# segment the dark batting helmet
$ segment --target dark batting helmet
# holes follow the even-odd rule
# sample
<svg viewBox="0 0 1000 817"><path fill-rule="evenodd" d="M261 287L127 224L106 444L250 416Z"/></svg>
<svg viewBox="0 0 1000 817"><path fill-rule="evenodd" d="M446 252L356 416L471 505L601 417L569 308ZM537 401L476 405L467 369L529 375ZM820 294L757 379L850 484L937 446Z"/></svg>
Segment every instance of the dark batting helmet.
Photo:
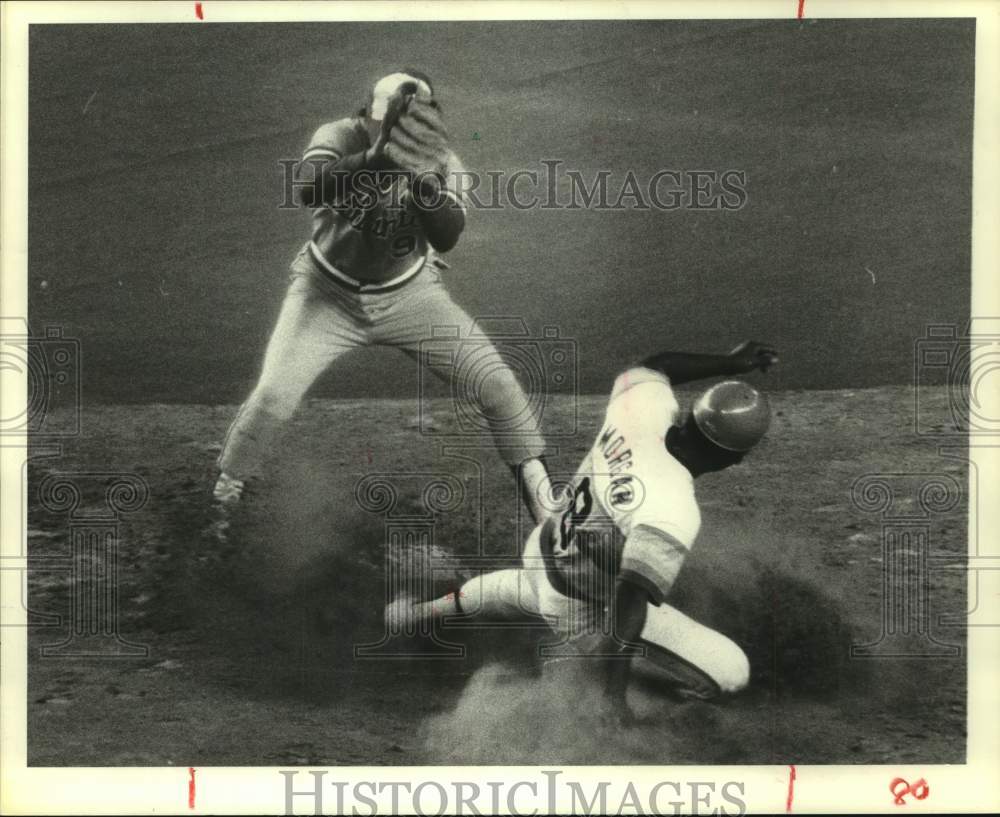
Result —
<svg viewBox="0 0 1000 817"><path fill-rule="evenodd" d="M744 453L753 448L763 437L768 429L771 418L770 404L766 396L748 384L741 381L725 381L714 385L702 394L693 406L692 417L700 432L716 446L729 451Z"/></svg>

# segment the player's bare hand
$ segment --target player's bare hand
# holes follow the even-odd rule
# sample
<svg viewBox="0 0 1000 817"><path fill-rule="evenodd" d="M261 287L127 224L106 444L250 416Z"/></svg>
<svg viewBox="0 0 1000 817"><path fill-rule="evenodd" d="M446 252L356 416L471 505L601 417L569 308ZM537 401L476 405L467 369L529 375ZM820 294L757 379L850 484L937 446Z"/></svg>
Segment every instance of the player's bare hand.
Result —
<svg viewBox="0 0 1000 817"><path fill-rule="evenodd" d="M770 367L778 362L778 354L772 345L754 341L746 341L730 352L728 356L732 365L731 374L743 374L759 369L763 372L767 371Z"/></svg>
<svg viewBox="0 0 1000 817"><path fill-rule="evenodd" d="M370 167L379 167L386 164L385 149L389 142L391 131L417 91L416 83L406 82L399 87L389 100L385 114L381 122L379 132L374 142L366 152L366 164Z"/></svg>

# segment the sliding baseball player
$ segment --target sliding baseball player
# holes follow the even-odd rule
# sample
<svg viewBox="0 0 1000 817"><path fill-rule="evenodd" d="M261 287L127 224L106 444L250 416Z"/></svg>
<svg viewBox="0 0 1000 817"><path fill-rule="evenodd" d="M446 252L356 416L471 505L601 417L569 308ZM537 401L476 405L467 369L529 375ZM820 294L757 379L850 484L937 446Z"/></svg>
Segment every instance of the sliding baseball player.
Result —
<svg viewBox="0 0 1000 817"><path fill-rule="evenodd" d="M769 367L778 357L768 345L746 342L727 356L662 352L625 371L616 379L601 429L566 493L563 509L536 527L527 540L520 568L497 571L473 578L455 592L429 602L402 596L385 610L391 632L412 631L417 625L459 614L501 619L521 618L526 613L543 617L562 640L545 650L546 670L560 675L569 683L587 676L602 693L598 702L584 699L581 685L572 683L582 707L611 705L613 712L628 716L625 693L631 671L642 674L677 696L703 698L739 691L749 682L749 665L744 651L727 637L695 621L667 603L672 585L697 537L701 522L693 480L736 464L761 440L770 423L767 397L743 381L728 380L712 386L697 399L690 414L682 416L671 386L708 377L735 375Z"/></svg>

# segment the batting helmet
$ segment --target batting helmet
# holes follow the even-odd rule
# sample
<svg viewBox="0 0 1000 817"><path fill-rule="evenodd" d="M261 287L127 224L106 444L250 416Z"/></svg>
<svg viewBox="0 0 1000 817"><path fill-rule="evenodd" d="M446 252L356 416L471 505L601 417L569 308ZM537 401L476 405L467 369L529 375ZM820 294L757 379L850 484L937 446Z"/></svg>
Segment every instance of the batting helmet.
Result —
<svg viewBox="0 0 1000 817"><path fill-rule="evenodd" d="M747 452L762 439L770 424L771 412L768 397L742 381L725 381L714 385L701 395L694 405L692 411L694 422L703 435L718 447L735 452Z"/></svg>

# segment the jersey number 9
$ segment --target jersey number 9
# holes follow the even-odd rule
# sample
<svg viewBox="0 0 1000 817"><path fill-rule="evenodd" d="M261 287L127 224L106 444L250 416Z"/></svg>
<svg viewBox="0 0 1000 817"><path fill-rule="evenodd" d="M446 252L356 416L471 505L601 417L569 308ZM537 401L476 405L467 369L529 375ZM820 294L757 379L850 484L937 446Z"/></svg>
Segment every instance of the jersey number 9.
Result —
<svg viewBox="0 0 1000 817"><path fill-rule="evenodd" d="M393 240L390 251L393 257L402 258L410 254L416 249L417 243L417 237L411 234L399 236Z"/></svg>

